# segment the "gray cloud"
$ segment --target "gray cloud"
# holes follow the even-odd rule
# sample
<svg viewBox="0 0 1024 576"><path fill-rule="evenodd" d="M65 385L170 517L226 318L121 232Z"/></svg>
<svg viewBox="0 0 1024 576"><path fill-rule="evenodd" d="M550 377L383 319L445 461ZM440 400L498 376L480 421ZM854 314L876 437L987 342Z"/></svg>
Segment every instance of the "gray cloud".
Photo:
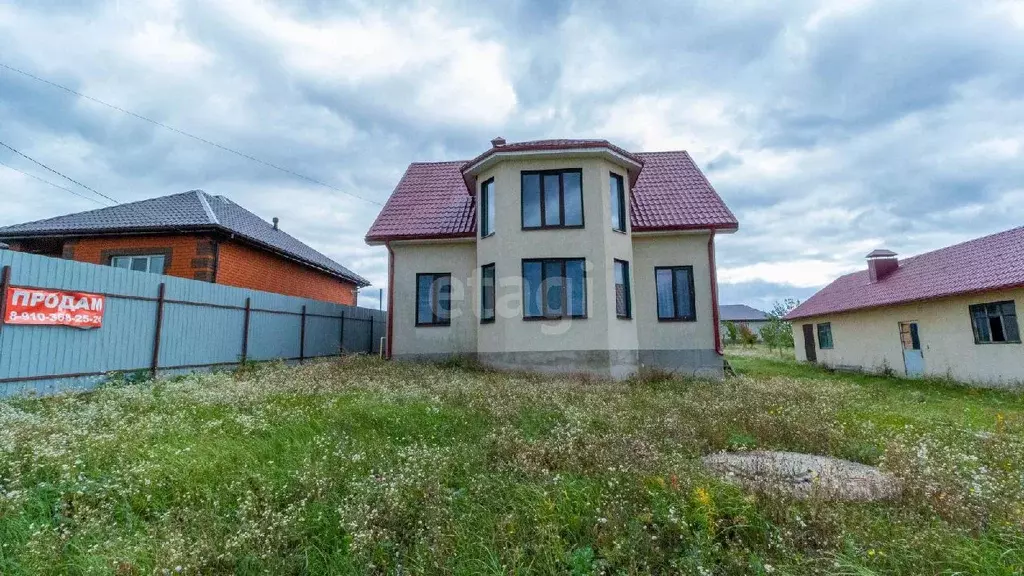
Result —
<svg viewBox="0 0 1024 576"><path fill-rule="evenodd" d="M883 245L908 255L1024 223L1024 10L1018 2L809 1L729 5L651 1L636 3L521 0L487 5L462 0L404 3L226 0L212 4L195 0L23 2L0 5L0 36L5 38L4 62L382 203L411 161L465 159L478 154L493 135L522 139L564 136L605 136L633 150L688 149L741 220L741 232L718 241L722 300L764 307L783 297L805 298L835 274L861 268L866 251ZM387 278L385 252L361 242L379 207L166 131L15 74L0 70L0 133L6 142L123 201L199 188L231 197L265 218L276 216L297 236L382 286ZM0 225L96 206L0 167ZM50 180L57 177L1 152L0 160ZM361 302L376 305L372 288Z"/></svg>

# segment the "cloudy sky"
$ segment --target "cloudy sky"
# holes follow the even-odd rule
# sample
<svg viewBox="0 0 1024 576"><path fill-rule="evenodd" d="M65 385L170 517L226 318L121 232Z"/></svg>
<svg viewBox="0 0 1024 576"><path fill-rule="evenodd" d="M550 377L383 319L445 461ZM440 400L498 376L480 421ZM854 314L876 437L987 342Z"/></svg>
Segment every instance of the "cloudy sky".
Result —
<svg viewBox="0 0 1024 576"><path fill-rule="evenodd" d="M0 0L0 62L324 182L338 190L313 184L0 68L0 140L121 202L200 188L230 197L267 219L278 216L284 229L383 287L386 281L386 252L362 243L368 226L410 161L470 159L488 146L489 138L601 137L636 151L687 149L741 221L741 231L718 242L722 302L768 307L775 299L807 296L839 274L858 269L871 248L887 247L907 256L1024 224L1024 0L960 1L622 2L545 0L402 2L223 0ZM95 203L0 166L0 226L98 207ZM0 162L90 196L87 192L2 149ZM359 303L376 306L376 290L369 290Z"/></svg>

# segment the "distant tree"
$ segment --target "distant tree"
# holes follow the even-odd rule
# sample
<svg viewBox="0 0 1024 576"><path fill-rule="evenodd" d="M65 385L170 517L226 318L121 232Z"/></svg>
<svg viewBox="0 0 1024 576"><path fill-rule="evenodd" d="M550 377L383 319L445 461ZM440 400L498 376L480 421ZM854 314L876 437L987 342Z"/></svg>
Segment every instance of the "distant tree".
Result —
<svg viewBox="0 0 1024 576"><path fill-rule="evenodd" d="M724 325L726 332L726 343L733 344L737 343L739 334L737 326L734 321L725 321Z"/></svg>
<svg viewBox="0 0 1024 576"><path fill-rule="evenodd" d="M781 355L783 348L794 348L794 339L790 323L782 319L799 304L798 300L788 298L782 301L777 301L768 315L768 321L761 329L761 338L770 349L778 349Z"/></svg>
<svg viewBox="0 0 1024 576"><path fill-rule="evenodd" d="M741 324L739 327L739 338L741 343L745 346L749 347L755 345L758 340L757 334L746 324Z"/></svg>

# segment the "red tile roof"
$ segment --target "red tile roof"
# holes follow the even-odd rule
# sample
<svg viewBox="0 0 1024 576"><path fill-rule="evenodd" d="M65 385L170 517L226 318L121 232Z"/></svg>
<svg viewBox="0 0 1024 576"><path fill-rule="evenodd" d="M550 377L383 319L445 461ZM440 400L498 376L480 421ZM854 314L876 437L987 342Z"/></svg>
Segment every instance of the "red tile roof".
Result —
<svg viewBox="0 0 1024 576"><path fill-rule="evenodd" d="M581 147L609 148L643 165L632 191L631 225L635 231L703 229L737 229L738 221L685 151L648 153L630 153L613 146L603 140L560 140L505 144L499 150L546 149L577 149ZM368 232L365 239L369 242L409 239L474 237L476 233L474 197L467 189L461 170L484 159L483 155L469 162L412 163Z"/></svg>
<svg viewBox="0 0 1024 576"><path fill-rule="evenodd" d="M938 298L1024 286L1024 226L899 261L899 267L889 275L873 284L869 281L867 269L840 277L818 292L787 315L787 319L796 319Z"/></svg>

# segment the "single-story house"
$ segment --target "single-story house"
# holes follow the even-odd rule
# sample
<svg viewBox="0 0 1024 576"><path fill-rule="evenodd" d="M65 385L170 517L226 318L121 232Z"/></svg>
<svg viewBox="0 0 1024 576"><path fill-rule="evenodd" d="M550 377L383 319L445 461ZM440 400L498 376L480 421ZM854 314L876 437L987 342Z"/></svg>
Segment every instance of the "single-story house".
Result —
<svg viewBox="0 0 1024 576"><path fill-rule="evenodd" d="M489 366L553 372L581 372L622 379L646 366L690 374L721 376L723 369L719 331L715 261L715 235L737 231L738 222L686 151L632 153L603 140L549 140L509 143L498 137L484 153L469 161L411 163L365 238L370 245L386 245L389 253L388 354L394 359L437 359L455 355L472 357Z"/></svg>
<svg viewBox="0 0 1024 576"><path fill-rule="evenodd" d="M279 229L277 217L271 224L223 196L214 196L198 190L160 197L26 223L0 227L0 239L15 250L89 263L119 267L350 305L356 305L358 289L370 285L367 280Z"/></svg>
<svg viewBox="0 0 1024 576"><path fill-rule="evenodd" d="M909 376L947 377L955 380L990 386L1014 386L1024 383L1024 353L1017 316L1017 305L1024 302L1024 226L902 260L892 251L878 250L869 253L867 269L840 277L785 316L793 325L797 360Z"/></svg>
<svg viewBox="0 0 1024 576"><path fill-rule="evenodd" d="M769 317L765 312L746 305L721 305L719 314L722 325L722 330L723 338L725 338L725 324L729 322L733 323L738 328L744 325L760 338L760 332L762 327L768 323Z"/></svg>

